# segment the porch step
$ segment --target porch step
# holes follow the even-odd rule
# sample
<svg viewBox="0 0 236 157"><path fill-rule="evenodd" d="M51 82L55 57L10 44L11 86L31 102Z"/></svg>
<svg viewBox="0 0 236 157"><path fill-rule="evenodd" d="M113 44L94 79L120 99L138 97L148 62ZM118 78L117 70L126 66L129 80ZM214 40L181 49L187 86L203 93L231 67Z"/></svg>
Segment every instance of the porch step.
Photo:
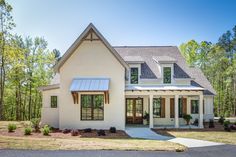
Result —
<svg viewBox="0 0 236 157"><path fill-rule="evenodd" d="M152 140L169 140L173 138L171 137L164 136L154 133L156 132L154 132L149 128L141 128L129 127L125 129L125 131L130 137L135 138L151 139Z"/></svg>

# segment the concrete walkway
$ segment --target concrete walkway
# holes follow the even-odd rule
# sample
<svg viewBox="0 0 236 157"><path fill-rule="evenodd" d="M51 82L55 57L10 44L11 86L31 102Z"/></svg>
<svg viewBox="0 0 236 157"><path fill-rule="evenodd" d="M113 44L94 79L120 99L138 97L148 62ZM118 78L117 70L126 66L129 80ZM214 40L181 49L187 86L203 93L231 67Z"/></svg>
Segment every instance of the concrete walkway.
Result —
<svg viewBox="0 0 236 157"><path fill-rule="evenodd" d="M154 140L163 140L172 142L181 144L189 148L199 147L214 146L221 145L225 145L222 143L211 142L209 141L199 140L187 138L180 138L165 136L158 134L154 132L148 128L134 127L129 127L125 130L128 135L133 138L140 138Z"/></svg>

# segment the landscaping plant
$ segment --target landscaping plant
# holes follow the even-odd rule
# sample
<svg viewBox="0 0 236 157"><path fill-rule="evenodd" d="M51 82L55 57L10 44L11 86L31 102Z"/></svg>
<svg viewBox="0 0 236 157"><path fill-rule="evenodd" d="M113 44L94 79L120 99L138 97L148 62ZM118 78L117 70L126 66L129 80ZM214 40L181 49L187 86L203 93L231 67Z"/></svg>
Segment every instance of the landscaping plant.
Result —
<svg viewBox="0 0 236 157"><path fill-rule="evenodd" d="M40 130L40 118L35 118L31 119L32 128L33 127L35 132L39 132Z"/></svg>
<svg viewBox="0 0 236 157"><path fill-rule="evenodd" d="M226 119L222 116L221 115L218 121L221 125L223 125L225 120Z"/></svg>
<svg viewBox="0 0 236 157"><path fill-rule="evenodd" d="M71 131L71 136L78 136L79 133L77 129L76 131L75 129Z"/></svg>
<svg viewBox="0 0 236 157"><path fill-rule="evenodd" d="M105 130L103 130L101 129L97 131L97 135L100 136L106 136Z"/></svg>
<svg viewBox="0 0 236 157"><path fill-rule="evenodd" d="M31 135L32 129L31 127L26 127L24 130L24 135Z"/></svg>
<svg viewBox="0 0 236 157"><path fill-rule="evenodd" d="M8 126L8 132L14 132L16 129L16 124L9 123Z"/></svg>
<svg viewBox="0 0 236 157"><path fill-rule="evenodd" d="M231 129L230 126L230 121L228 120L226 121L224 121L224 129L225 131L229 131L230 133Z"/></svg>
<svg viewBox="0 0 236 157"><path fill-rule="evenodd" d="M92 129L91 128L88 128L84 129L84 132L87 133L91 133L92 131Z"/></svg>
<svg viewBox="0 0 236 157"><path fill-rule="evenodd" d="M43 128L43 135L48 136L50 132L50 127L47 125L46 124Z"/></svg>
<svg viewBox="0 0 236 157"><path fill-rule="evenodd" d="M183 118L186 122L188 126L189 124L189 123L192 118L192 116L188 114L184 114L186 115L183 115Z"/></svg>
<svg viewBox="0 0 236 157"><path fill-rule="evenodd" d="M71 130L69 129L63 129L62 133L63 132L65 134L67 134L71 132Z"/></svg>
<svg viewBox="0 0 236 157"><path fill-rule="evenodd" d="M116 128L114 127L110 127L110 131L109 129L110 133L116 133Z"/></svg>
<svg viewBox="0 0 236 157"><path fill-rule="evenodd" d="M215 128L214 121L215 120L211 119L209 121L209 128Z"/></svg>

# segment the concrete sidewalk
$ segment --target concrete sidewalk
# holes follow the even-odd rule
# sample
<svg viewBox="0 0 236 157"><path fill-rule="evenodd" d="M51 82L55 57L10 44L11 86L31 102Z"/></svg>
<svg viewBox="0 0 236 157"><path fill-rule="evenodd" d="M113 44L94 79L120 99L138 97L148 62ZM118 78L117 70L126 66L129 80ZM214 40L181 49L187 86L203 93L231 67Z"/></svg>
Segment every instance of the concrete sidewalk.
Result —
<svg viewBox="0 0 236 157"><path fill-rule="evenodd" d="M148 128L136 127L129 127L125 130L128 135L133 138L140 138L154 140L163 140L172 142L181 144L189 148L200 147L212 146L225 145L222 143L211 142L209 141L199 140L187 138L180 138L165 136L158 134L154 132Z"/></svg>

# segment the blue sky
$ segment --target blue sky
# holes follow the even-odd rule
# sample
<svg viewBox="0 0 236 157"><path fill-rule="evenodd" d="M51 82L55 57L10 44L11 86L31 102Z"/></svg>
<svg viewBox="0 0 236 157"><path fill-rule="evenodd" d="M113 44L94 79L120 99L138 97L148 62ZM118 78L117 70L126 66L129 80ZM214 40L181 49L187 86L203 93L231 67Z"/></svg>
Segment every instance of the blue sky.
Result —
<svg viewBox="0 0 236 157"><path fill-rule="evenodd" d="M110 43L112 46L123 45L176 45L178 46L182 43L192 39L199 41L205 40L207 41L216 42L221 34L230 29L231 30L236 23L236 0L7 0L13 7L13 14L16 25L14 32L23 36L40 36L45 38L48 42L50 49L56 48L60 50L63 54L91 21Z"/></svg>

